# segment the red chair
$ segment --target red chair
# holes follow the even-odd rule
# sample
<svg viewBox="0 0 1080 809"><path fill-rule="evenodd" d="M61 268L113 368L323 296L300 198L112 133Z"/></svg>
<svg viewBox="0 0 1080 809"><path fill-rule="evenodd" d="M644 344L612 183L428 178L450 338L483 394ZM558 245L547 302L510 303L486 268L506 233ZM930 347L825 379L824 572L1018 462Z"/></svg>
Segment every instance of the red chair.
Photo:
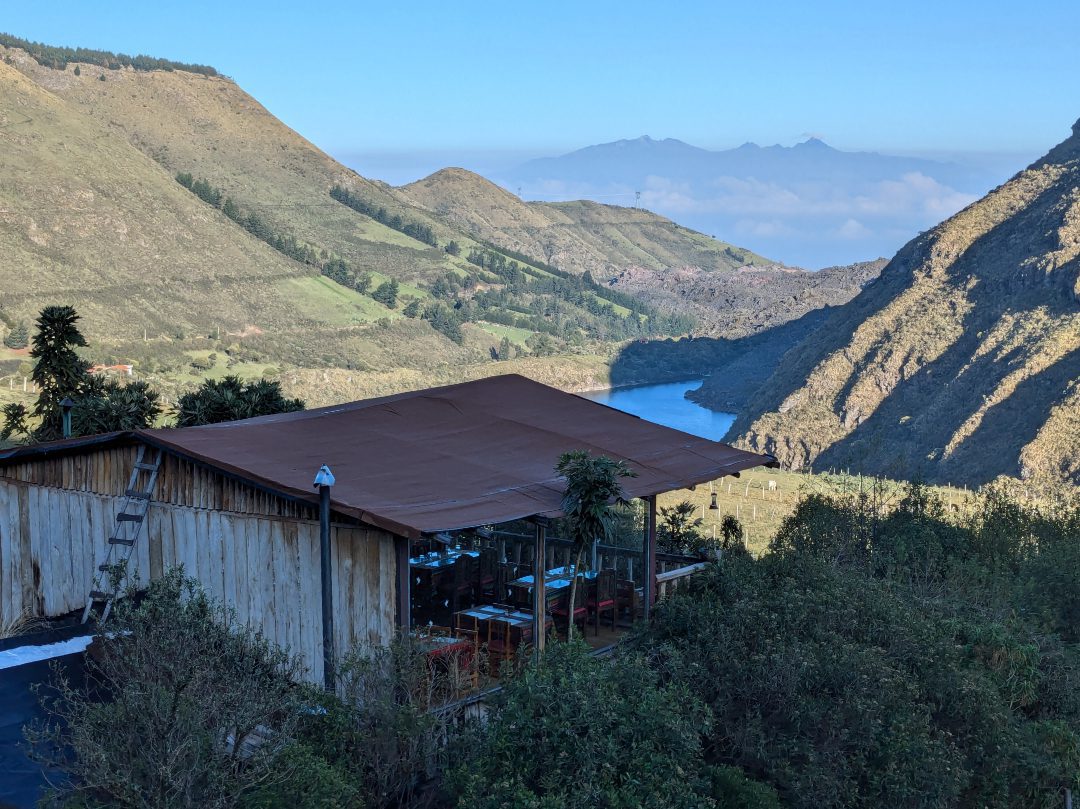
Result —
<svg viewBox="0 0 1080 809"><path fill-rule="evenodd" d="M586 621L589 613L586 604L588 596L588 590L587 581L581 580L578 584L574 608L571 613L569 606L570 594L572 587L567 587L550 611L553 617L564 622L565 630L569 635L569 625L571 620L581 624L583 635Z"/></svg>
<svg viewBox="0 0 1080 809"><path fill-rule="evenodd" d="M588 613L594 616L595 626L595 634L599 636L600 617L602 613L610 613L612 630L616 629L616 576L615 569L602 569L597 576L595 585L586 602L586 606Z"/></svg>

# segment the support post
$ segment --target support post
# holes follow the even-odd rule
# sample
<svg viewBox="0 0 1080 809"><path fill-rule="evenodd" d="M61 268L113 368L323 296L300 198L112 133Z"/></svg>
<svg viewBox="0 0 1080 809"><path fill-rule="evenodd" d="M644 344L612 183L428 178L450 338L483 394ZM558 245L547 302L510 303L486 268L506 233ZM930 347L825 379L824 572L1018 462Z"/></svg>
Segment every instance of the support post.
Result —
<svg viewBox="0 0 1080 809"><path fill-rule="evenodd" d="M543 652L545 641L546 607L545 577L546 545L546 533L547 521L543 518L536 518L535 523L535 547L533 571L533 603L534 621L533 630L534 652L538 661Z"/></svg>
<svg viewBox="0 0 1080 809"><path fill-rule="evenodd" d="M643 617L647 622L650 618L655 601L656 587L656 500L655 495L644 498L646 506L643 545Z"/></svg>
<svg viewBox="0 0 1080 809"><path fill-rule="evenodd" d="M320 542L323 650L324 686L327 691L334 691L336 686L333 608L333 590L331 556L330 521L330 486L322 484L319 488L320 502Z"/></svg>
<svg viewBox="0 0 1080 809"><path fill-rule="evenodd" d="M394 537L395 562L397 579L396 623L400 631L404 634L409 632L411 628L411 576L409 563L410 541L407 537Z"/></svg>

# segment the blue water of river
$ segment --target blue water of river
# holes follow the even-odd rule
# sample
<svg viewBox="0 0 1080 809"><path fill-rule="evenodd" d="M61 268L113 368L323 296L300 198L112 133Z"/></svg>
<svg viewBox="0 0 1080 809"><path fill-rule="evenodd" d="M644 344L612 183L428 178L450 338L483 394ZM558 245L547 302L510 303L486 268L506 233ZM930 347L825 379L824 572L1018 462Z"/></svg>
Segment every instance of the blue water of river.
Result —
<svg viewBox="0 0 1080 809"><path fill-rule="evenodd" d="M713 440L721 440L735 420L735 414L714 411L703 407L685 398L685 393L700 386L702 379L671 383L652 384L595 391L581 394L585 397L663 425Z"/></svg>

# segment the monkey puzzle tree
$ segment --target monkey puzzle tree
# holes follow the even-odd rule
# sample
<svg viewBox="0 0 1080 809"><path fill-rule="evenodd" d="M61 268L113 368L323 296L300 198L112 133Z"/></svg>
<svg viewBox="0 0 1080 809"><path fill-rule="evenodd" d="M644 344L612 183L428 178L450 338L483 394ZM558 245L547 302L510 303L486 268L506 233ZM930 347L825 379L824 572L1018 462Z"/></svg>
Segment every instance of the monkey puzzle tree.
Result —
<svg viewBox="0 0 1080 809"><path fill-rule="evenodd" d="M87 342L76 325L79 316L73 306L48 306L43 308L36 321L37 331L34 336L30 354L36 361L31 377L38 390L38 398L31 413L40 420L34 436L41 440L52 440L62 436L62 417L60 402L66 397L76 398L86 389L88 364L77 355L75 348L87 346Z"/></svg>

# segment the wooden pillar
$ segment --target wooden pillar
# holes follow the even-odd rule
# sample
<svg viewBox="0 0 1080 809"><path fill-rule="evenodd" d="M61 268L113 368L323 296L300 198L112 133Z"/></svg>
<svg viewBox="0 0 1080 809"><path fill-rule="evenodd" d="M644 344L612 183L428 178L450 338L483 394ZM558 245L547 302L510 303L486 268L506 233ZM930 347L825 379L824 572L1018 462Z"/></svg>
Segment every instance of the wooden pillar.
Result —
<svg viewBox="0 0 1080 809"><path fill-rule="evenodd" d="M534 584L533 589L533 610L534 614L533 635L534 649L538 659L543 652L545 640L546 606L545 578L546 542L546 519L538 518L535 523L535 547L533 571Z"/></svg>
<svg viewBox="0 0 1080 809"><path fill-rule="evenodd" d="M643 549L643 616L646 621L650 619L653 606L655 602L656 588L656 502L655 496L643 498L646 505L644 524Z"/></svg>
<svg viewBox="0 0 1080 809"><path fill-rule="evenodd" d="M396 622L397 626L402 633L407 633L411 627L411 576L409 564L410 541L407 537L394 536L395 563L397 578L397 591Z"/></svg>

